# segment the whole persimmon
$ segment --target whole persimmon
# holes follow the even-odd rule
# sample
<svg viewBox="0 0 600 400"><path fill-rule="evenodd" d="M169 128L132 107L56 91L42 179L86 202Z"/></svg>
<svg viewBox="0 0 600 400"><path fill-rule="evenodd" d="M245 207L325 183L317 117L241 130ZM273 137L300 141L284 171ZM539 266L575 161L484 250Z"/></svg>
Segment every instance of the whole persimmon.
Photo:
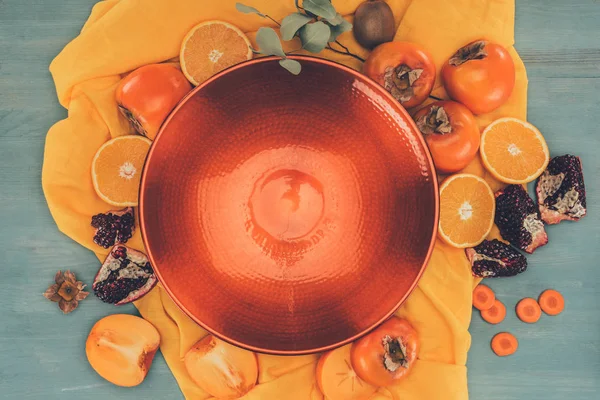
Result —
<svg viewBox="0 0 600 400"><path fill-rule="evenodd" d="M317 365L316 372L316 377L319 388L328 400L364 400L376 392L377 387L367 383L358 377L352 366L350 361L351 355L351 345L347 345L342 347L328 352L321 356Z"/></svg>
<svg viewBox="0 0 600 400"><path fill-rule="evenodd" d="M366 336L353 343L351 350L351 360L353 369L359 377L369 384L375 386L388 386L405 377L412 368L417 357L419 346L419 341L417 333L410 323L404 319L392 317Z"/></svg>
<svg viewBox="0 0 600 400"><path fill-rule="evenodd" d="M480 134L477 122L474 116L468 108L461 104L453 101L436 101L419 110L413 117L418 128L424 136L432 156L437 171L446 174L459 171L466 167L476 156L480 145Z"/></svg>
<svg viewBox="0 0 600 400"><path fill-rule="evenodd" d="M255 386L258 376L258 365L256 356L253 352L245 350L218 339L212 335L208 335L196 343L185 355L184 362L186 369L193 381L205 391L211 395L220 399L236 399L244 395Z"/></svg>
<svg viewBox="0 0 600 400"><path fill-rule="evenodd" d="M119 386L129 387L139 385L146 377L160 343L160 336L156 328L149 322L139 317L125 314L115 314L102 318L93 327L86 342L86 355L91 366L98 374L108 381Z"/></svg>
<svg viewBox="0 0 600 400"><path fill-rule="evenodd" d="M478 40L458 49L454 55L446 62L442 68L441 74L446 91L451 98L465 105L476 115L491 112L506 102L512 93L515 83L515 65L508 51L502 45L485 40Z"/></svg>
<svg viewBox="0 0 600 400"><path fill-rule="evenodd" d="M431 55L418 44L406 42L390 42L379 45L369 56L363 66L363 73L384 87L398 101L406 108L412 108L422 103L427 99L431 92L435 81L436 71Z"/></svg>
<svg viewBox="0 0 600 400"><path fill-rule="evenodd" d="M137 69L122 79L116 89L116 100L120 111L129 121L134 129L140 134L145 136L152 140L155 138L164 120L183 97L191 90L192 86L181 71L175 66L168 64L150 64Z"/></svg>

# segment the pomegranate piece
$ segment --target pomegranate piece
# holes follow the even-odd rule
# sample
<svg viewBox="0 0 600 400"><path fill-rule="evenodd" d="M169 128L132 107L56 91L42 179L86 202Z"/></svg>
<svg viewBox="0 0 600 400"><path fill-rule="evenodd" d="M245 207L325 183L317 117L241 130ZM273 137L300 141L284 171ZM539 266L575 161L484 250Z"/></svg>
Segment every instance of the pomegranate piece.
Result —
<svg viewBox="0 0 600 400"><path fill-rule="evenodd" d="M133 235L135 228L135 221L133 208L129 207L119 211L110 211L107 213L101 213L93 216L91 222L91 226L96 228L93 241L100 246L107 249L115 244L126 243Z"/></svg>
<svg viewBox="0 0 600 400"><path fill-rule="evenodd" d="M548 224L557 224L564 220L577 221L586 215L586 194L583 176L582 166L580 158L572 155L565 155L554 157L549 163L547 168L538 179L536 187L537 198L542 220Z"/></svg>
<svg viewBox="0 0 600 400"><path fill-rule="evenodd" d="M98 374L108 381L119 386L129 387L139 385L146 377L160 343L160 335L154 326L144 319L132 315L116 314L102 318L93 327L86 342L86 355L91 366Z"/></svg>
<svg viewBox="0 0 600 400"><path fill-rule="evenodd" d="M540 213L533 200L521 185L509 185L505 189L501 190L496 193L496 205L495 222L499 229L502 237L516 247L529 253L533 253L536 248L547 244L548 238L543 223L540 218Z"/></svg>
<svg viewBox="0 0 600 400"><path fill-rule="evenodd" d="M97 297L104 302L117 305L121 305L129 303L142 297L150 291L158 282L151 265L145 254L136 250L127 247L123 245L116 245L109 254L95 277L92 288Z"/></svg>
<svg viewBox="0 0 600 400"><path fill-rule="evenodd" d="M465 249L466 254L472 267L472 271L474 276L485 278L488 277L504 277L513 276L523 272L527 269L527 261L525 256L510 246L496 239L490 241L486 240L479 245L472 248Z"/></svg>

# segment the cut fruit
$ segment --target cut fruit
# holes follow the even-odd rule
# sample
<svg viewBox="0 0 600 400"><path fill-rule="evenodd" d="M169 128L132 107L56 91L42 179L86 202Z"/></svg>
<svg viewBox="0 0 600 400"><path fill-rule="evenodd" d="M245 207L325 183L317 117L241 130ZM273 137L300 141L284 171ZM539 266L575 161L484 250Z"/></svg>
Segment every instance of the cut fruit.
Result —
<svg viewBox="0 0 600 400"><path fill-rule="evenodd" d="M458 248L464 248L476 246L486 238L492 228L495 214L495 200L493 192L487 183L480 177L468 174L458 174L450 177L442 184L440 191L440 210L439 235L447 243Z"/></svg>
<svg viewBox="0 0 600 400"><path fill-rule="evenodd" d="M207 21L196 26L184 37L180 52L180 62L182 71L192 84L197 85L203 82L215 74L229 67L252 58L251 43L243 32L236 27L228 23L220 21Z"/></svg>
<svg viewBox="0 0 600 400"><path fill-rule="evenodd" d="M530 123L513 118L502 118L493 122L485 128L482 135L480 150L483 163L487 170L500 181L507 183L520 184L532 181L542 174L549 162L549 151L543 136L537 128Z"/></svg>
<svg viewBox="0 0 600 400"><path fill-rule="evenodd" d="M154 326L144 319L132 315L116 314L102 318L93 327L86 342L86 354L89 362L94 370L107 381L119 386L129 387L138 385L143 381L147 374L160 343L160 335Z"/></svg>
<svg viewBox="0 0 600 400"><path fill-rule="evenodd" d="M141 174L149 150L152 142L145 137L134 135L116 137L108 141L97 151L92 163L92 177L94 188L99 197L109 204L122 207L137 206Z"/></svg>
<svg viewBox="0 0 600 400"><path fill-rule="evenodd" d="M482 311L490 309L495 303L495 295L493 291L488 286L482 285L478 285L473 292L473 306L479 310Z"/></svg>
<svg viewBox="0 0 600 400"><path fill-rule="evenodd" d="M565 304L564 296L556 290L548 289L541 294L538 300L540 306L543 311L547 314L553 316L560 314L564 310Z"/></svg>
<svg viewBox="0 0 600 400"><path fill-rule="evenodd" d="M541 310L540 306L536 300L532 298L524 298L517 303L516 311L517 315L521 321L528 323L536 323L540 319L541 315Z"/></svg>
<svg viewBox="0 0 600 400"><path fill-rule="evenodd" d="M236 399L243 396L255 386L258 376L258 366L256 356L253 352L239 348L216 338L212 335L208 335L195 344L185 355L184 362L187 371L194 382L209 394L220 399Z"/></svg>
<svg viewBox="0 0 600 400"><path fill-rule="evenodd" d="M376 392L377 388L367 383L358 377L351 364L351 344L346 346L336 349L327 353L322 356L317 365L316 376L318 385L321 391L328 400L359 400L364 399Z"/></svg>
<svg viewBox="0 0 600 400"><path fill-rule="evenodd" d="M517 351L518 347L518 342L515 336L507 332L499 333L493 337L491 344L492 349L496 355L501 357L511 355Z"/></svg>
<svg viewBox="0 0 600 400"><path fill-rule="evenodd" d="M503 321L506 315L506 308L503 303L496 299L492 307L486 310L483 310L480 312L483 319L487 322L491 324L498 324Z"/></svg>

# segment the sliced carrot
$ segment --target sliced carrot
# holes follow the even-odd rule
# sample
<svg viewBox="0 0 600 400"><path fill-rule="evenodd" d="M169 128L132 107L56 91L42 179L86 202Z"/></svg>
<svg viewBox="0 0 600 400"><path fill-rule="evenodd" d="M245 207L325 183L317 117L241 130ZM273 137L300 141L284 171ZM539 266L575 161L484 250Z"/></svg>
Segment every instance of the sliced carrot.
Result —
<svg viewBox="0 0 600 400"><path fill-rule="evenodd" d="M495 295L493 291L488 286L482 285L478 285L473 292L473 306L481 311L490 309L494 304L495 299Z"/></svg>
<svg viewBox="0 0 600 400"><path fill-rule="evenodd" d="M491 345L492 349L496 355L501 356L507 356L513 354L517 351L518 347L518 342L515 336L507 332L503 332L495 335L491 341Z"/></svg>
<svg viewBox="0 0 600 400"><path fill-rule="evenodd" d="M495 300L493 306L487 310L482 310L481 313L482 318L487 322L491 324L497 324L503 321L506 315L506 307L499 300Z"/></svg>
<svg viewBox="0 0 600 400"><path fill-rule="evenodd" d="M517 315L523 322L530 323L536 323L540 319L541 315L541 310L540 306L536 300L532 298L524 298L517 303L516 311Z"/></svg>
<svg viewBox="0 0 600 400"><path fill-rule="evenodd" d="M541 308L546 314L554 316L559 314L563 311L565 306L565 302L564 298L561 293L555 290L549 289L541 294L538 301Z"/></svg>

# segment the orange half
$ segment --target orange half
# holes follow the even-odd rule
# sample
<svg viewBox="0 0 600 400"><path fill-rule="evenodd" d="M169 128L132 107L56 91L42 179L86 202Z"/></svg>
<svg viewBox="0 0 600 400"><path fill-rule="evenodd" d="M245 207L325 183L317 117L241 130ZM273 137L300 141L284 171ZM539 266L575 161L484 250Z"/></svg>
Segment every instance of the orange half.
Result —
<svg viewBox="0 0 600 400"><path fill-rule="evenodd" d="M109 204L122 207L138 205L138 199L141 175L148 152L152 143L149 139L136 135L129 135L115 138L105 143L97 152L92 163L92 176L94 188L99 197Z"/></svg>
<svg viewBox="0 0 600 400"><path fill-rule="evenodd" d="M545 139L538 129L530 123L513 118L501 118L491 123L482 133L480 150L483 163L488 171L500 181L512 184L520 184L530 182L540 176L547 166L549 161L549 151Z"/></svg>
<svg viewBox="0 0 600 400"><path fill-rule="evenodd" d="M458 174L450 177L443 183L440 189L440 210L439 235L444 241L453 246L459 248L473 247L481 243L488 235L493 225L495 210L495 200L493 192L487 183L480 177L469 174Z"/></svg>
<svg viewBox="0 0 600 400"><path fill-rule="evenodd" d="M220 21L207 21L195 26L186 36L183 41L180 52L180 62L182 71L192 84L198 85L217 73L229 67L252 58L251 43L244 33L238 28L228 23Z"/></svg>

